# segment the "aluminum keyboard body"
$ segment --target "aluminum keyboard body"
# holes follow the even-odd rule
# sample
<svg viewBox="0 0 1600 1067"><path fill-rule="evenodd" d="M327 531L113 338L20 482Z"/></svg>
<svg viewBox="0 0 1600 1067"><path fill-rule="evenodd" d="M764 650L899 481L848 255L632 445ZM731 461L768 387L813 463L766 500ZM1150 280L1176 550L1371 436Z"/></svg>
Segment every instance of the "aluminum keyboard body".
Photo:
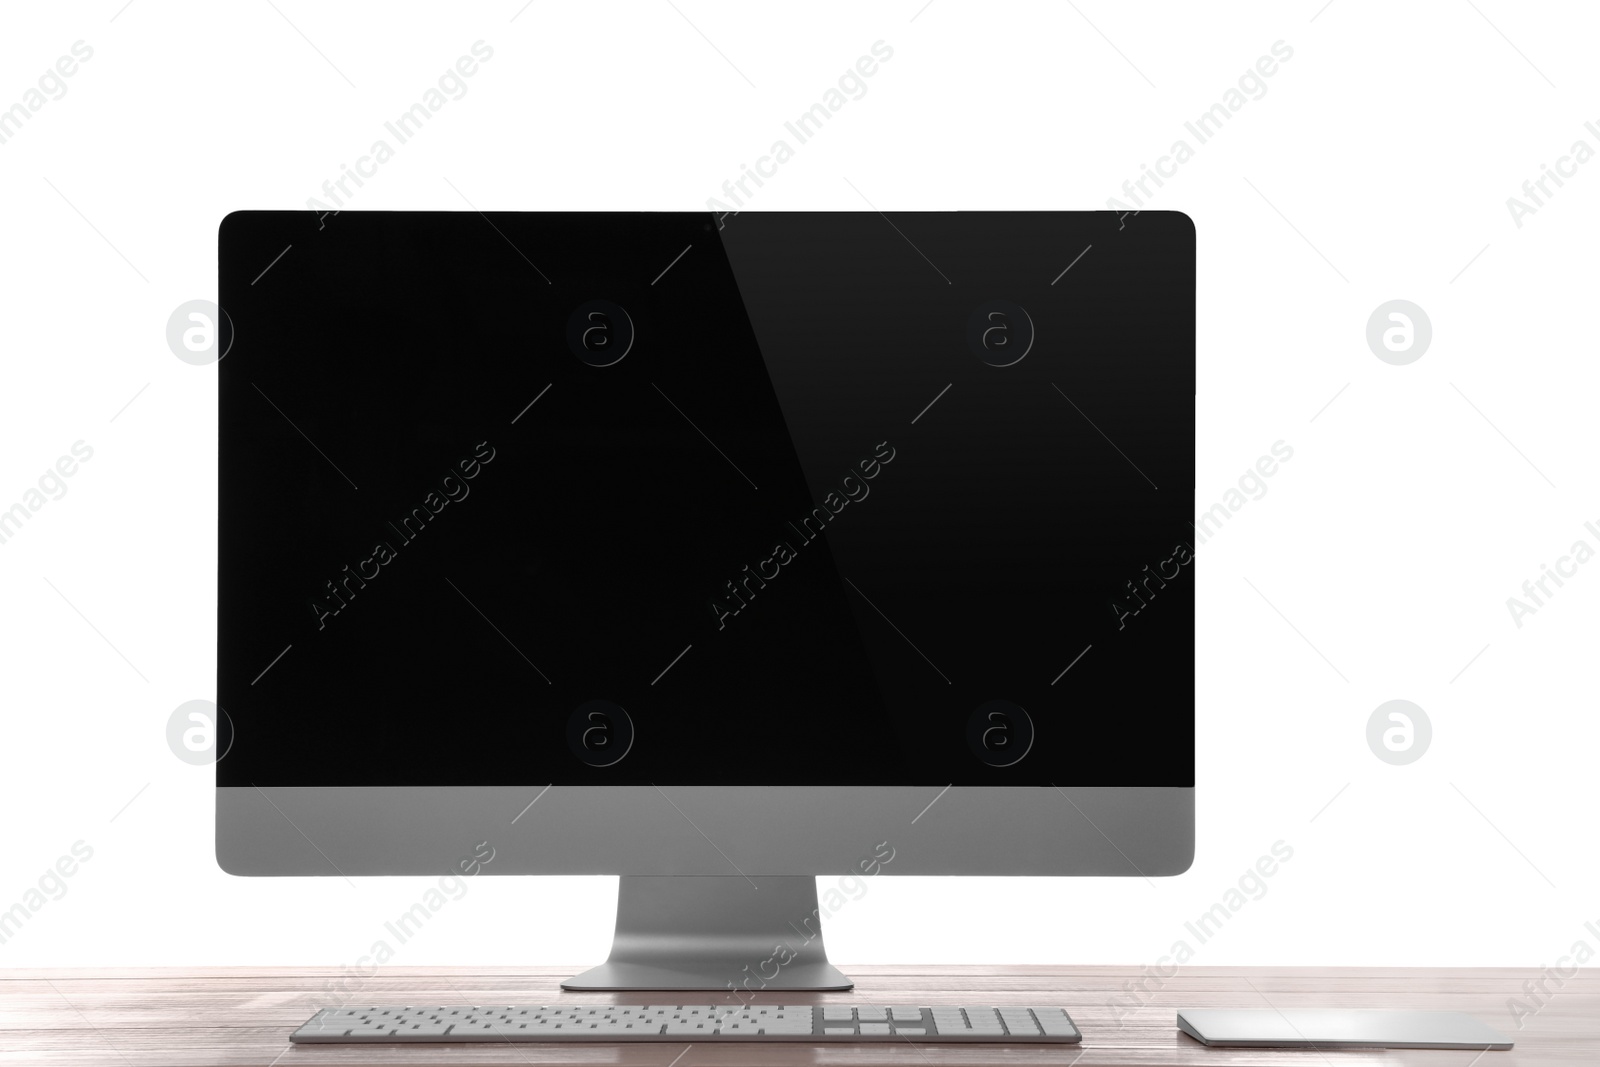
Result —
<svg viewBox="0 0 1600 1067"><path fill-rule="evenodd" d="M1010 1006L750 1005L742 1008L725 1005L578 1005L483 1007L382 1007L321 1010L290 1036L295 1043L434 1043L495 1041L678 1042L712 1041L849 1042L903 1041L949 1043L1077 1043L1082 1037L1063 1008Z"/></svg>

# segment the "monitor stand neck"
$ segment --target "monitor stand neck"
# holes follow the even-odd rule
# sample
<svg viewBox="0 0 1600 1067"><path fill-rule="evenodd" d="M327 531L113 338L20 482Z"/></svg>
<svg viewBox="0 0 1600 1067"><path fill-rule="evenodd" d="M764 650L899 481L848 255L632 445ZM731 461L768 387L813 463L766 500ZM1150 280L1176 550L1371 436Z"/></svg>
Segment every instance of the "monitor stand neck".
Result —
<svg viewBox="0 0 1600 1067"><path fill-rule="evenodd" d="M807 876L762 877L755 881L738 876L623 876L620 881L614 943L607 963L562 982L566 990L711 990L722 992L777 990L849 990L854 983L829 963L823 943L815 877Z"/></svg>

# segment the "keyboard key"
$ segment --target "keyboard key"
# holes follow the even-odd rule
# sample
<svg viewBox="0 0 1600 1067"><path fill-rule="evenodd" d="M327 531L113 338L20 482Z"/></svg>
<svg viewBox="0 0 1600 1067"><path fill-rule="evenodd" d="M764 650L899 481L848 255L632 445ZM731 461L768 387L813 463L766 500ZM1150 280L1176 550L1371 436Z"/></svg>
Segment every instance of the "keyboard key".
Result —
<svg viewBox="0 0 1600 1067"><path fill-rule="evenodd" d="M860 1032L864 1035L889 1036L891 1032L890 1024L887 1022L862 1022L860 1025Z"/></svg>
<svg viewBox="0 0 1600 1067"><path fill-rule="evenodd" d="M1061 1037L1077 1039L1081 1036L1063 1009L1056 1007L1036 1007L1031 1009L1042 1027L1045 1034L1052 1037Z"/></svg>
<svg viewBox="0 0 1600 1067"><path fill-rule="evenodd" d="M858 1006L857 1011L858 1018L862 1021L888 1021L887 1008L883 1006Z"/></svg>
<svg viewBox="0 0 1600 1067"><path fill-rule="evenodd" d="M828 1004L823 1006L823 1017L825 1022L834 1021L854 1021L854 1008L847 1005Z"/></svg>
<svg viewBox="0 0 1600 1067"><path fill-rule="evenodd" d="M998 1009L999 1014L1009 1034L1015 1036L1037 1036L1042 1032L1027 1008L1016 1007L1003 1007Z"/></svg>
<svg viewBox="0 0 1600 1067"><path fill-rule="evenodd" d="M918 1007L895 1006L890 1009L893 1019L897 1022L905 1021L916 1022L922 1019L922 1009Z"/></svg>

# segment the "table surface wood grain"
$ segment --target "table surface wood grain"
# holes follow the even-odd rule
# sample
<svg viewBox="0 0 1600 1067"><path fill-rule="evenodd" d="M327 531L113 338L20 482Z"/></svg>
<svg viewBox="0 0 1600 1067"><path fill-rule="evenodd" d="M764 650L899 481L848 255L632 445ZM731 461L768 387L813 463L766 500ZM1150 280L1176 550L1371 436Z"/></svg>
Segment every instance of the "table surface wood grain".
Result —
<svg viewBox="0 0 1600 1067"><path fill-rule="evenodd" d="M0 971L0 1065L302 1067L306 1065L607 1065L611 1067L750 1067L767 1064L926 1067L1095 1067L1099 1065L1255 1065L1504 1067L1538 1064L1600 1066L1600 970L1588 969L1562 981L1531 969L1189 968L1162 979L1134 967L843 966L857 983L854 993L758 995L757 1003L1013 1004L1065 1006L1085 1036L1081 1046L750 1043L515 1044L295 1046L287 1035L321 1006L713 1002L721 998L705 993L570 994L559 991L559 981L582 967L391 967L365 980L321 967L33 969ZM1406 1050L1307 1051L1206 1048L1175 1029L1174 1012L1184 1007L1289 1008L1338 1007L1466 1011L1515 1039L1512 1051ZM1510 1005L1515 998L1534 1012L1517 1023Z"/></svg>

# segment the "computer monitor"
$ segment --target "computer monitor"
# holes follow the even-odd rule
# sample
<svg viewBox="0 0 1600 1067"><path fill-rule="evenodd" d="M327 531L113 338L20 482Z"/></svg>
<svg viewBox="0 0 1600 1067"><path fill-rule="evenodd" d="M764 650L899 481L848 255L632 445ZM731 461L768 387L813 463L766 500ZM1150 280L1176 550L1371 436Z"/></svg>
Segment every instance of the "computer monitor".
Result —
<svg viewBox="0 0 1600 1067"><path fill-rule="evenodd" d="M1187 216L1168 212L541 213L260 211L229 214L220 225L219 299L231 340L219 367L219 703L231 739L217 767L216 858L234 875L418 875L452 870L493 849L486 875L621 875L612 959L565 984L571 989L849 989L824 952L816 875L1176 875L1193 855L1194 703L1195 236Z"/></svg>

